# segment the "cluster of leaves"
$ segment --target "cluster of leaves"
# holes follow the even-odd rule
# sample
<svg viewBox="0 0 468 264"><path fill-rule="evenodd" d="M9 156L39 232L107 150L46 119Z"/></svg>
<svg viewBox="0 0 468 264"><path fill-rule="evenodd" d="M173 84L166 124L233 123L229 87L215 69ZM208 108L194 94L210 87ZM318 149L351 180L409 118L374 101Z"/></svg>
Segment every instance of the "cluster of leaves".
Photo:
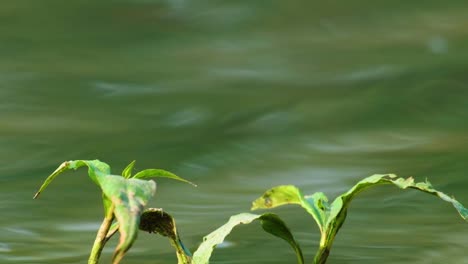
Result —
<svg viewBox="0 0 468 264"><path fill-rule="evenodd" d="M177 230L174 218L162 209L153 208L143 209L156 191L156 182L144 179L155 177L165 177L196 185L170 172L160 169L147 169L132 175L135 160L123 170L122 175L111 175L109 165L97 160L77 160L64 162L49 176L36 194L34 199L43 191L56 176L67 170L87 166L89 176L101 189L105 213L105 217L96 237L88 263L92 264L98 263L101 252L106 242L119 230L120 240L114 252L113 259L114 264L119 263L125 254L130 248L137 237L138 230L159 234L169 238L170 242L175 248L179 264L207 264L215 247L224 241L225 237L239 224L249 224L258 220L265 231L284 240L290 245L296 254L298 264L304 264L304 259L302 250L287 226L277 215L270 213L260 214L242 213L231 217L228 222L205 237L200 245L193 255L182 242ZM336 235L346 218L348 208L353 198L364 189L377 185L392 184L402 189L414 189L437 196L443 200L452 204L464 220L468 222L468 210L463 205L453 198L435 189L428 181L415 183L413 178L399 178L391 173L383 175L373 175L362 180L345 193L339 196L330 204L325 194L318 192L311 195L303 195L297 187L290 185L277 186L267 191L259 198L254 201L251 209L269 209L283 205L294 204L299 205L309 213L318 225L321 236L319 247L314 259L314 263L321 264L326 262Z"/></svg>
<svg viewBox="0 0 468 264"><path fill-rule="evenodd" d="M130 248L137 237L140 223L140 217L145 207L149 200L156 192L156 183L152 180L144 180L155 177L162 177L169 178L189 183L195 185L187 180L183 179L172 173L161 169L147 169L131 175L136 161L131 162L123 171L121 175L112 175L110 169L109 165L98 160L75 160L64 162L47 178L33 198L37 198L50 183L60 174L65 171L73 169L75 170L84 166L88 166L88 174L92 181L98 185L102 191L102 198L104 206L105 218L99 230L90 256L89 263L97 263L103 248L105 244L118 230L120 234L120 239L113 256L113 263L119 263L125 254ZM116 222L111 226L115 218Z"/></svg>
<svg viewBox="0 0 468 264"><path fill-rule="evenodd" d="M297 187L291 185L277 186L267 191L259 198L253 202L252 209L267 209L288 204L294 204L299 205L307 211L313 218L318 225L321 236L319 248L315 256L314 263L318 264L325 263L336 235L346 219L348 207L355 196L364 190L370 187L385 184L392 184L402 189L414 189L437 196L443 200L452 204L464 220L468 222L468 210L463 205L453 198L435 189L428 181L415 183L413 177L405 178L399 178L395 175L391 174L381 174L368 177L360 181L347 192L339 196L330 204L327 197L322 192L317 192L311 195L303 195Z"/></svg>

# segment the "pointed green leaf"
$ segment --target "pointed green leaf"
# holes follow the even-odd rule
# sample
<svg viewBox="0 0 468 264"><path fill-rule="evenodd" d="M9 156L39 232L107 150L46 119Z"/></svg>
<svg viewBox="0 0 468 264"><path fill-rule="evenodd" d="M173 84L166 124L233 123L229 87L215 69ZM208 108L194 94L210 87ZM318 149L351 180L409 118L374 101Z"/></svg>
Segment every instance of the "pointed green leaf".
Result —
<svg viewBox="0 0 468 264"><path fill-rule="evenodd" d="M75 160L73 161L66 161L61 164L44 182L37 193L35 194L34 199L36 199L42 192L55 178L57 176L63 172L71 169L75 170L83 166L88 166L88 173L90 178L99 186L99 177L101 177L110 174L110 167L105 163L98 160Z"/></svg>
<svg viewBox="0 0 468 264"><path fill-rule="evenodd" d="M133 178L139 179L143 179L157 177L162 177L169 178L180 181L188 183L196 187L197 185L174 174L168 171L160 169L147 169L139 172L134 175Z"/></svg>
<svg viewBox="0 0 468 264"><path fill-rule="evenodd" d="M326 222L327 215L328 201L327 197L323 193L319 192L305 198L297 187L290 185L284 185L275 187L267 191L259 198L253 202L251 210L272 208L288 204L297 204L303 207L314 219L319 227L320 231L322 231Z"/></svg>
<svg viewBox="0 0 468 264"><path fill-rule="evenodd" d="M178 264L191 264L191 254L189 250L185 247L181 240L177 231L176 224L174 218L170 215L159 208L150 208L145 210L141 216L141 219L139 229L151 233L155 233L169 238L171 243L176 250L178 260Z"/></svg>
<svg viewBox="0 0 468 264"><path fill-rule="evenodd" d="M276 215L270 214L258 215L247 213L242 213L231 217L228 222L205 237L204 240L196 251L193 256L193 264L206 264L208 263L214 249L217 245L223 242L226 236L230 234L233 228L240 224L248 224L255 220L260 219L264 230L287 241L292 246L296 253L298 263L303 264L304 262L301 249L286 226L284 222L279 219Z"/></svg>
<svg viewBox="0 0 468 264"><path fill-rule="evenodd" d="M154 194L156 189L156 185L154 181L146 181L135 179L126 179L120 176L111 175L107 175L102 181L101 187L105 195L111 200L115 207L114 212L116 218L119 223L120 240L114 253L113 259L113 263L119 263L125 253L132 245L137 236L141 213L148 201Z"/></svg>
<svg viewBox="0 0 468 264"><path fill-rule="evenodd" d="M136 160L133 160L122 172L122 176L125 178L131 178L132 173Z"/></svg>

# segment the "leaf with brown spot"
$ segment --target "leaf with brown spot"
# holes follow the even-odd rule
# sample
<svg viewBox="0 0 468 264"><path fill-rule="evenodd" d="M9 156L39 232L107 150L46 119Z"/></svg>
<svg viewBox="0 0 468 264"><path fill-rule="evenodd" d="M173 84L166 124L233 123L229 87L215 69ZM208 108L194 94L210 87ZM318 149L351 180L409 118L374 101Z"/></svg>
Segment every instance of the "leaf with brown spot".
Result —
<svg viewBox="0 0 468 264"><path fill-rule="evenodd" d="M262 209L267 209L289 204L297 204L304 208L315 220L321 232L324 228L326 222L327 216L328 199L323 193L319 192L309 196L303 196L299 189L292 185L281 185L283 186L278 186L266 191L262 196L253 202L251 210Z"/></svg>
<svg viewBox="0 0 468 264"><path fill-rule="evenodd" d="M105 196L109 198L115 206L114 214L119 224L120 239L113 256L113 263L119 263L128 249L131 247L137 236L140 222L140 217L145 205L154 194L156 190L156 183L153 181L147 181L135 179L126 179L120 176L111 175L107 175L102 182L101 186Z"/></svg>

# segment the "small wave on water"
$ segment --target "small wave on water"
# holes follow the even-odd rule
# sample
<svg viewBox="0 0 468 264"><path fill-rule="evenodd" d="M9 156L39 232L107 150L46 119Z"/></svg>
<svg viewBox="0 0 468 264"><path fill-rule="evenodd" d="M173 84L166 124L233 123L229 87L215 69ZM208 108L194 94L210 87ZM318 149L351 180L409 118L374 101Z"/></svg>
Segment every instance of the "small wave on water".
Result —
<svg viewBox="0 0 468 264"><path fill-rule="evenodd" d="M397 67L389 65L372 65L374 66L364 69L358 70L343 74L338 76L335 80L346 82L358 81L373 80L381 79L395 76L402 73L404 71Z"/></svg>
<svg viewBox="0 0 468 264"><path fill-rule="evenodd" d="M56 229L60 231L73 232L87 232L89 231L94 232L99 229L101 223L97 222L75 222L77 223L73 223L57 224Z"/></svg>
<svg viewBox="0 0 468 264"><path fill-rule="evenodd" d="M25 228L19 227L8 227L4 228L4 231L9 232L15 235L15 236L34 237L39 237L39 233L36 232Z"/></svg>
<svg viewBox="0 0 468 264"><path fill-rule="evenodd" d="M170 127L182 127L199 124L204 122L204 121L210 119L211 115L207 110L200 108L189 108L185 109L179 110L171 114L165 118L162 122Z"/></svg>
<svg viewBox="0 0 468 264"><path fill-rule="evenodd" d="M79 260L85 259L85 250L79 250L81 246L77 246L76 242L52 238L53 236L45 235L46 230L39 231L21 226L10 226L2 229L0 233L6 237L1 238L5 242L0 242L0 262L3 263L79 263ZM51 252L50 248L56 249Z"/></svg>
<svg viewBox="0 0 468 264"><path fill-rule="evenodd" d="M332 153L352 153L375 152L380 152L401 150L419 147L429 144L434 140L430 136L405 134L389 132L375 132L371 133L349 133L337 136L333 140L323 141L325 140L313 141L308 144L310 148L314 149L321 152Z"/></svg>
<svg viewBox="0 0 468 264"><path fill-rule="evenodd" d="M109 96L120 96L133 95L152 94L156 93L161 92L161 89L155 86L151 86L123 83L113 83L101 81L97 81L92 84L96 89L104 95Z"/></svg>
<svg viewBox="0 0 468 264"><path fill-rule="evenodd" d="M0 242L0 252L3 253L12 251L12 250L9 244L2 242Z"/></svg>

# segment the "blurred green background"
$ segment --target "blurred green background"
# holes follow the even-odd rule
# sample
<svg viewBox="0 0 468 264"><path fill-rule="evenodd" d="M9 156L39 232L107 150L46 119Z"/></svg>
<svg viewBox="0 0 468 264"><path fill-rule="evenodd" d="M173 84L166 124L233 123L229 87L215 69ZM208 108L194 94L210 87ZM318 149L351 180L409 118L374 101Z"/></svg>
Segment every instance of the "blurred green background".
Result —
<svg viewBox="0 0 468 264"><path fill-rule="evenodd" d="M163 208L175 216L184 242L193 250L204 236L225 222L230 215L249 210L251 201L273 185L296 184L307 193L323 191L331 198L345 191L362 178L375 173L395 173L422 181L427 177L439 189L468 205L468 3L464 1L225 1L189 0L51 1L18 0L0 2L0 159L0 263L85 263L103 213L98 188L86 177L86 169L60 176L37 202L31 197L45 178L64 160L97 158L109 163L116 174L132 160L137 159L137 169L164 168L199 184L198 188L167 180L159 180L157 193L150 206ZM347 221L338 235L329 259L329 263L467 263L468 226L449 205L431 196L386 186L366 191L352 204ZM211 263L293 263L296 258L285 242L264 233L258 225L239 227L213 255ZM176 263L175 254L166 239L142 233L123 263ZM285 219L302 244L310 263L318 243L318 231L311 217L296 206L273 210ZM105 250L102 263L109 263L115 241Z"/></svg>

